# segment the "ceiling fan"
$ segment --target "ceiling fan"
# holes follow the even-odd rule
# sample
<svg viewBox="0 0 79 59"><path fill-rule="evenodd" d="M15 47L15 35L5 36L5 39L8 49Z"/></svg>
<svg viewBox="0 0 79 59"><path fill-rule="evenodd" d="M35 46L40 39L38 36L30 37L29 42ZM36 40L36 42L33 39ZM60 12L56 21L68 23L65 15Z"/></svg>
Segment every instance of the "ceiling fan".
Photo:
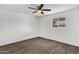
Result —
<svg viewBox="0 0 79 59"><path fill-rule="evenodd" d="M44 14L44 12L42 11L51 11L51 9L46 9L48 8L44 9L43 10L44 5L45 4L41 4L38 6L35 7L37 8L29 7L27 8L35 10L33 13L35 13L39 11L42 13L40 14Z"/></svg>

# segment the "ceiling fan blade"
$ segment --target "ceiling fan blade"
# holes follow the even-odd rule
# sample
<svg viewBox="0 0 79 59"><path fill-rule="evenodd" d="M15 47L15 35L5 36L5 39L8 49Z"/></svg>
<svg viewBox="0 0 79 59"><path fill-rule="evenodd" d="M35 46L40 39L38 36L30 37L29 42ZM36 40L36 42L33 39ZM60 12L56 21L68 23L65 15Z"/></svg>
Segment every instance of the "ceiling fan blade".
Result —
<svg viewBox="0 0 79 59"><path fill-rule="evenodd" d="M41 12L41 14L44 14L44 12Z"/></svg>
<svg viewBox="0 0 79 59"><path fill-rule="evenodd" d="M40 4L40 7L39 5L38 10L41 10L43 8L44 4Z"/></svg>
<svg viewBox="0 0 79 59"><path fill-rule="evenodd" d="M36 10L36 8L29 7L27 8L32 9Z"/></svg>
<svg viewBox="0 0 79 59"><path fill-rule="evenodd" d="M51 11L51 9L42 9L42 11Z"/></svg>
<svg viewBox="0 0 79 59"><path fill-rule="evenodd" d="M32 12L34 13L38 12L36 11Z"/></svg>

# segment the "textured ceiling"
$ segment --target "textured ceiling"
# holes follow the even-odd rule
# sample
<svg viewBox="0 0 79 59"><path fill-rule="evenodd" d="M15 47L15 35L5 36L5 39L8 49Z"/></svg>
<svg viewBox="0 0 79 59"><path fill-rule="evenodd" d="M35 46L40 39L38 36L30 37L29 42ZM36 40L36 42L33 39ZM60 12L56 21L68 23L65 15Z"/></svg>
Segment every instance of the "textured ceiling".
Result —
<svg viewBox="0 0 79 59"><path fill-rule="evenodd" d="M30 6L34 7L40 5L38 4L0 4L0 9L5 9L16 12L28 14L36 16L44 16L39 13L39 12L34 14L31 12L35 11L31 9L28 9L29 6L32 7ZM50 8L51 10L52 11L47 11L43 12L46 13L43 15L47 15L56 13L60 12L74 8L78 7L79 5L77 4L45 4L44 8Z"/></svg>

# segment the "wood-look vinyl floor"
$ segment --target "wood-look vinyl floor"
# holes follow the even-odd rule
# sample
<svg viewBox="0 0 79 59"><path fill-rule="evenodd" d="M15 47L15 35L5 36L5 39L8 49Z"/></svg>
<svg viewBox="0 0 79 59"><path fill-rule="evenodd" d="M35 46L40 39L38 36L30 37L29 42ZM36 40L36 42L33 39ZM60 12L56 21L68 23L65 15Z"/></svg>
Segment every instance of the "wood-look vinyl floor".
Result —
<svg viewBox="0 0 79 59"><path fill-rule="evenodd" d="M79 52L79 47L74 46L62 43L55 41L46 39L44 38L39 37L31 39L18 42L6 45L2 46L0 46L0 54L78 54Z"/></svg>

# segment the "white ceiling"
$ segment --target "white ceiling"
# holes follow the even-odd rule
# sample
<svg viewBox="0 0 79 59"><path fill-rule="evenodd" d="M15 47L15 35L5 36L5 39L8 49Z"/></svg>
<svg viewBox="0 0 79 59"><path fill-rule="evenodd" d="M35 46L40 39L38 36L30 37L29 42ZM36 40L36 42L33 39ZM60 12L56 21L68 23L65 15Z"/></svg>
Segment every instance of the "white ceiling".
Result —
<svg viewBox="0 0 79 59"><path fill-rule="evenodd" d="M44 16L39 13L40 12L33 14L35 13L31 13L35 10L29 9L28 8L29 6L32 7L30 6L34 7L40 5L38 4L0 4L0 9L5 9L16 12L28 14L36 16ZM44 8L50 8L51 10L52 11L47 11L43 12L46 13L43 15L47 15L60 12L74 8L78 7L79 5L77 4L45 4Z"/></svg>

